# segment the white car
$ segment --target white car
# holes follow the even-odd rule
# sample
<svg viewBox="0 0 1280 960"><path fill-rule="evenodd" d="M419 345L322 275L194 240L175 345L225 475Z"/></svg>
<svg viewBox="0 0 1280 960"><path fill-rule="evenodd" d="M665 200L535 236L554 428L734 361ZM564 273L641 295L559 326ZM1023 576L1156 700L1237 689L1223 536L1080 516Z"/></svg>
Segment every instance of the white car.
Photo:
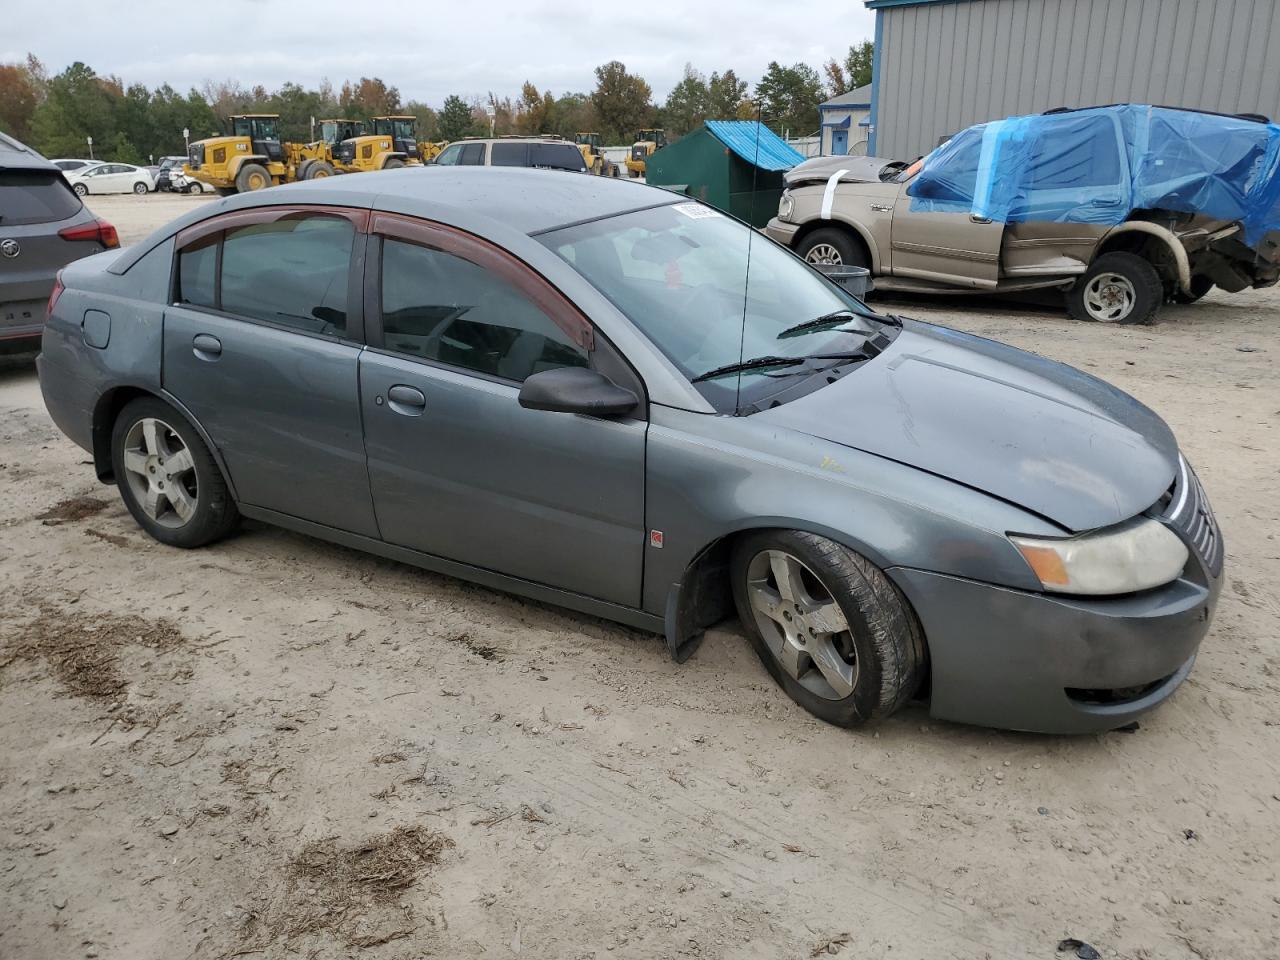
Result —
<svg viewBox="0 0 1280 960"><path fill-rule="evenodd" d="M76 172L82 172L89 167L97 165L100 161L75 158L60 158L51 160L54 164L68 176Z"/></svg>
<svg viewBox="0 0 1280 960"><path fill-rule="evenodd" d="M87 194L132 193L143 195L155 189L154 175L147 168L116 162L103 162L81 170L63 172L74 190L80 197Z"/></svg>
<svg viewBox="0 0 1280 960"><path fill-rule="evenodd" d="M170 190L174 192L197 194L212 190L212 188L193 177L187 177L181 168L174 168L169 174Z"/></svg>

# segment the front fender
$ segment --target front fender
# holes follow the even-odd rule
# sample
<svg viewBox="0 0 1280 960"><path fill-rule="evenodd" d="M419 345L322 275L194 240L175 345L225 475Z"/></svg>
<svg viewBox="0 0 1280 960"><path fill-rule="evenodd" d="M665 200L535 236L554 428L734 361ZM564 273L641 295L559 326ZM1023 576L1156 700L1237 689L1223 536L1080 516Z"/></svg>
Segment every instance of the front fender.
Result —
<svg viewBox="0 0 1280 960"><path fill-rule="evenodd" d="M1008 529L1060 536L1061 530L1041 518L980 492L908 466L814 437L753 422L751 418L700 414L652 405L646 468L646 527L650 531L644 567L643 609L668 619L669 639L677 649L691 630L701 628L682 612L682 593L702 557L747 530L774 528L802 530L827 537L868 558L879 567L906 566L1023 589L1037 589L1035 577L1005 536Z"/></svg>

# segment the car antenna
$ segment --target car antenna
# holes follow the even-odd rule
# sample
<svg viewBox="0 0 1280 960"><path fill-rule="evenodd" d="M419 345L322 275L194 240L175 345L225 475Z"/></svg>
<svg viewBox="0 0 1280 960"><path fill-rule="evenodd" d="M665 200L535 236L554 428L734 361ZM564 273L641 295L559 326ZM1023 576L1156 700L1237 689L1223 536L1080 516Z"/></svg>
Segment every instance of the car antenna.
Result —
<svg viewBox="0 0 1280 960"><path fill-rule="evenodd" d="M745 328L747 317L750 266L752 247L755 233L754 220L754 207L756 196L760 142L760 133L762 122L762 99L756 99L756 121L751 196L748 215L748 238L744 279L742 327L740 333L739 365L743 362L745 350ZM740 408L741 381L744 371L739 370L735 385L735 399L734 410L736 416Z"/></svg>

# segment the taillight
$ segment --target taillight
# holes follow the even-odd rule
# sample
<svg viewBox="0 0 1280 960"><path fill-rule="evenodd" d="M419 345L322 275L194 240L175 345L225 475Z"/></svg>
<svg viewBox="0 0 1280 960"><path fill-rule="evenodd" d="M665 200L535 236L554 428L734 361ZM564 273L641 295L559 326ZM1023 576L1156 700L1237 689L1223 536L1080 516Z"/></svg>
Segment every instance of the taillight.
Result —
<svg viewBox="0 0 1280 960"><path fill-rule="evenodd" d="M46 321L52 313L61 294L65 288L62 282L62 271L58 271L55 277L55 282L49 297L46 312Z"/></svg>
<svg viewBox="0 0 1280 960"><path fill-rule="evenodd" d="M59 231L59 236L65 240L76 241L95 241L107 248L114 248L119 247L119 238L115 227L106 221L99 218L87 224L65 228Z"/></svg>

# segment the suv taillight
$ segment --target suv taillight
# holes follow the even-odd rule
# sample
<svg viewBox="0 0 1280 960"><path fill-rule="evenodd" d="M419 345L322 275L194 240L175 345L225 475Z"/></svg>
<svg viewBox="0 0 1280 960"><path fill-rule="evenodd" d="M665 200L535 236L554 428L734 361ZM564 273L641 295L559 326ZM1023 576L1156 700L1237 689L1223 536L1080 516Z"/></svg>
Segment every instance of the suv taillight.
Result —
<svg viewBox="0 0 1280 960"><path fill-rule="evenodd" d="M46 312L46 321L52 313L61 294L65 288L61 280L62 272L60 269L55 276L55 282L48 300Z"/></svg>
<svg viewBox="0 0 1280 960"><path fill-rule="evenodd" d="M106 221L99 218L88 224L65 228L59 231L59 236L65 240L76 241L95 241L107 248L114 248L119 247L119 238L115 227Z"/></svg>

